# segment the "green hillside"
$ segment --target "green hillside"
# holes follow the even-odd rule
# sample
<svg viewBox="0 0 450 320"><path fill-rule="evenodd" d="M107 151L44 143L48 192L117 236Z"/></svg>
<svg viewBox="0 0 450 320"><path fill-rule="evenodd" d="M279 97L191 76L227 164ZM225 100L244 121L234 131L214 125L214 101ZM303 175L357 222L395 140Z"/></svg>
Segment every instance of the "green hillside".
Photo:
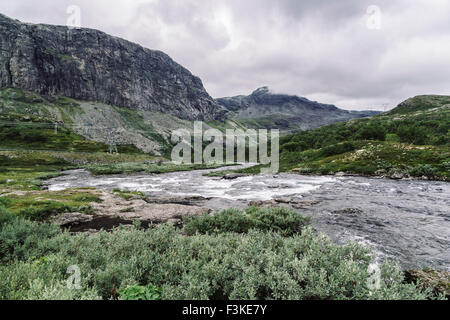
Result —
<svg viewBox="0 0 450 320"><path fill-rule="evenodd" d="M142 152L157 155L165 155L170 149L169 137L171 129L190 126L191 122L179 119L171 116L149 111L132 111L127 109L95 102L74 100L66 97L42 97L33 93L11 88L0 89L0 148L6 149L17 148L44 150L77 151L84 152L99 152L107 150L111 142L117 145L120 152ZM55 131L55 124L59 125Z"/></svg>
<svg viewBox="0 0 450 320"><path fill-rule="evenodd" d="M344 123L339 123L282 137L280 141L280 161L281 171L293 171L305 174L335 174L341 172L351 174L376 175L395 178L408 177L423 177L446 180L450 179L450 104L450 96L420 96L406 101L390 112L365 119L352 120ZM246 171L258 172L259 168L254 168Z"/></svg>
<svg viewBox="0 0 450 320"><path fill-rule="evenodd" d="M403 102L397 107L389 112L387 114L403 114L407 113L427 110L441 107L445 105L450 105L450 96L428 95L417 96L409 99Z"/></svg>

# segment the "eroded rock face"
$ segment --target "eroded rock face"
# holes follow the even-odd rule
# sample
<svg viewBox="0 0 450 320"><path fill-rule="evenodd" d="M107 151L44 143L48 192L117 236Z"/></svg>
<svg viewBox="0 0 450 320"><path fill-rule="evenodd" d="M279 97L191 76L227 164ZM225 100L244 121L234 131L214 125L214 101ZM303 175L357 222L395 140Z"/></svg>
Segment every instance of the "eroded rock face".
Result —
<svg viewBox="0 0 450 320"><path fill-rule="evenodd" d="M141 46L96 30L88 29L71 29L67 27L59 26L25 24L0 14L0 87L12 87L34 92L49 97L57 95L83 100L96 101L132 109L148 110L169 113L180 118L190 120L201 120L222 119L226 111L211 98L204 88L200 79L175 62L163 52L146 49Z"/></svg>

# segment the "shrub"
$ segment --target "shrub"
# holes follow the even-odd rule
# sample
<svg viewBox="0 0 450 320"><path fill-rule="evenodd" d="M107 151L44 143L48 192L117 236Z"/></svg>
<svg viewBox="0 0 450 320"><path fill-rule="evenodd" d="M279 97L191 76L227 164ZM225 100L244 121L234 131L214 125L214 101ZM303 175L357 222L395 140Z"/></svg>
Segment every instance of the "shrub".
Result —
<svg viewBox="0 0 450 320"><path fill-rule="evenodd" d="M385 141L386 139L386 135L387 133L385 128L380 124L372 123L373 124L368 124L359 129L359 130L356 135L357 139L368 140L374 140Z"/></svg>
<svg viewBox="0 0 450 320"><path fill-rule="evenodd" d="M151 284L147 285L148 286L133 285L119 291L121 300L161 300L161 296L162 290L158 288Z"/></svg>
<svg viewBox="0 0 450 320"><path fill-rule="evenodd" d="M354 144L348 141L343 143L339 144L332 145L325 147L321 150L321 154L326 157L336 155L342 154L348 152L354 151L356 148Z"/></svg>
<svg viewBox="0 0 450 320"><path fill-rule="evenodd" d="M56 225L40 224L6 214L7 218L0 226L0 261L7 262L16 259L20 259L35 254L39 255L45 250L41 242L42 241L58 234L60 230Z"/></svg>
<svg viewBox="0 0 450 320"><path fill-rule="evenodd" d="M284 236L289 236L301 232L302 228L308 224L310 219L301 215L295 211L277 207L271 208L263 208L251 207L243 211L232 209L223 211L212 216L208 215L192 217L188 217L183 220L184 224L184 230L188 235L192 235L196 233L204 234L209 233L223 233L227 232L244 233L248 233L250 229L255 229L263 231L271 231L278 232Z"/></svg>
<svg viewBox="0 0 450 320"><path fill-rule="evenodd" d="M59 297L70 299L95 299L100 295L103 299L147 297L156 298L159 292L162 299L415 299L426 299L431 297L431 292L422 290L417 284L403 284L403 273L398 266L388 263L381 265L380 288L372 288L369 284L372 275L368 268L374 258L370 251L359 244L337 245L324 235L319 234L310 227L304 227L301 233L286 238L278 232L251 230L243 234L234 233L198 234L187 237L173 226L162 225L146 230L119 228L110 233L102 232L92 235L81 234L73 236L55 226L37 223L15 218L12 222L2 226L0 232L0 242L8 244L1 254L7 253L8 263L0 265L0 299L51 299ZM67 267L77 265L80 270L81 289L70 291L63 287L67 278ZM262 211L261 216L267 215L268 211L252 208L254 212ZM269 220L277 218L269 214Z"/></svg>
<svg viewBox="0 0 450 320"><path fill-rule="evenodd" d="M424 165L420 165L413 168L408 171L408 172L411 176L418 177L423 177L421 176L429 177L433 178L434 177L438 174L438 170L434 167L430 165L426 164Z"/></svg>
<svg viewBox="0 0 450 320"><path fill-rule="evenodd" d="M4 207L3 207L0 202L0 227L1 229L2 225L8 222L12 219L12 216L10 212ZM1 251L1 246L0 249Z"/></svg>
<svg viewBox="0 0 450 320"><path fill-rule="evenodd" d="M421 126L412 124L408 125L404 124L399 126L397 130L397 134L401 142L414 144L419 145L425 144L427 139L427 133L426 128Z"/></svg>

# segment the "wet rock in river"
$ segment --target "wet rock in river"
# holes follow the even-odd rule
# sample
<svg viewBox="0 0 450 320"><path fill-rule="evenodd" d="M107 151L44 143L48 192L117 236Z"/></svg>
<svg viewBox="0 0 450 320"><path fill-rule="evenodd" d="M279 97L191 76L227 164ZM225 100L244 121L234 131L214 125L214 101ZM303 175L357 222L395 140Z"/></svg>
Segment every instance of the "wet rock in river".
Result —
<svg viewBox="0 0 450 320"><path fill-rule="evenodd" d="M261 201L263 200L257 201L252 201L248 204L251 206L255 206L260 207L265 206L272 207L277 206L281 204L289 205L297 209L303 209L303 208L312 206L317 204L321 202L320 201L312 200L302 200L294 198L288 197L279 197L281 198L276 198L271 200Z"/></svg>
<svg viewBox="0 0 450 320"><path fill-rule="evenodd" d="M361 209L355 208L347 208L345 209L332 211L333 214L339 214L352 215L364 213L363 212Z"/></svg>
<svg viewBox="0 0 450 320"><path fill-rule="evenodd" d="M222 177L223 179L228 180L234 180L239 178L248 176L247 174L233 173L229 173L231 174L227 174Z"/></svg>
<svg viewBox="0 0 450 320"><path fill-rule="evenodd" d="M389 177L392 179L396 180L400 180L405 178L405 173L402 172L397 170L396 170L389 172Z"/></svg>

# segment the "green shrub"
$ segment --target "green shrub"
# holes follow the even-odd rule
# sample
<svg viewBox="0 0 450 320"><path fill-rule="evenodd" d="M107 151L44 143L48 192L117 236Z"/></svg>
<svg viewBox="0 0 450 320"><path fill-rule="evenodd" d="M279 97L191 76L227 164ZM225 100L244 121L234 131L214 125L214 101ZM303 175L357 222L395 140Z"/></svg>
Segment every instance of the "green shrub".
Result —
<svg viewBox="0 0 450 320"><path fill-rule="evenodd" d="M6 212L2 214L2 209L0 208L0 221L4 220L0 225L0 262L7 262L16 259L23 259L34 255L41 256L46 250L42 242L56 235L60 232L59 228L55 225L43 224L39 224L17 217L11 216Z"/></svg>
<svg viewBox="0 0 450 320"><path fill-rule="evenodd" d="M156 287L151 284L147 285L148 286L133 285L119 291L121 300L161 300L161 294L162 290Z"/></svg>
<svg viewBox="0 0 450 320"><path fill-rule="evenodd" d="M247 233L252 229L264 231L271 231L278 232L284 236L290 236L301 232L302 228L308 224L310 219L301 215L295 211L277 207L271 208L263 208L251 207L243 211L232 209L223 211L212 216L208 215L191 217L184 218L184 230L189 235L197 234L234 232L237 233Z"/></svg>
<svg viewBox="0 0 450 320"><path fill-rule="evenodd" d="M337 155L353 151L356 149L355 145L352 143L347 141L343 143L332 145L325 147L321 150L321 155L326 157L330 156Z"/></svg>
<svg viewBox="0 0 450 320"><path fill-rule="evenodd" d="M434 167L430 165L426 164L424 165L419 165L409 170L408 172L411 176L418 177L423 177L423 176L432 178L436 176L438 174L438 170Z"/></svg>
<svg viewBox="0 0 450 320"><path fill-rule="evenodd" d="M2 225L8 222L12 219L12 214L4 207L3 207L0 202L0 227L1 229ZM0 249L1 251L1 246Z"/></svg>
<svg viewBox="0 0 450 320"><path fill-rule="evenodd" d="M418 145L422 145L426 143L427 139L427 132L426 128L418 125L412 125L414 124L409 125L403 124L405 125L400 125L397 130L397 134L401 142L409 143Z"/></svg>
<svg viewBox="0 0 450 320"><path fill-rule="evenodd" d="M186 236L173 226L160 225L148 230L119 228L110 233L102 232L92 235L80 234L73 236L55 226L27 221L19 217L0 228L1 257L6 257L0 265L0 299L53 299L59 296L65 299L96 299L100 295L103 299L134 298L149 294L154 299L159 292L162 299L350 299L426 299L431 297L431 292L422 290L417 284L403 284L403 273L398 266L388 263L381 266L380 287L374 288L369 285L373 275L368 268L374 258L373 254L360 244L352 243L337 245L324 235L319 234L310 227L304 227L301 233L286 238L278 232L251 230L243 234L235 233L197 234L193 236ZM68 277L67 268L74 265L79 266L81 290L70 290L64 287ZM265 222L264 216L268 214L269 220L277 218L265 211L254 208L249 211L262 211L260 220Z"/></svg>
<svg viewBox="0 0 450 320"><path fill-rule="evenodd" d="M385 128L380 124L375 123L371 123L361 127L357 133L357 139L366 140L374 140L385 141L387 132Z"/></svg>

